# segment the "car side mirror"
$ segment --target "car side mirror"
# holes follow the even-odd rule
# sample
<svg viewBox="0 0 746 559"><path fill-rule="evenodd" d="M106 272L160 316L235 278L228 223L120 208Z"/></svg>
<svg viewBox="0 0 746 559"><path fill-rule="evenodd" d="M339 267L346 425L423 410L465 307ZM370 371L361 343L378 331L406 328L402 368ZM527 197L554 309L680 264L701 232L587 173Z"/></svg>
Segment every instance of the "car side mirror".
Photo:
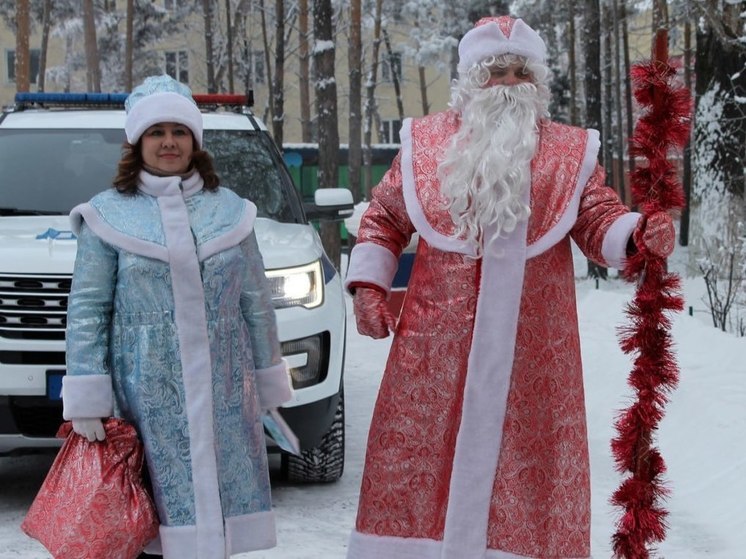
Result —
<svg viewBox="0 0 746 559"><path fill-rule="evenodd" d="M353 214L354 206L352 193L346 188L319 188L315 191L314 198L314 202L305 204L305 209L308 219L313 220L341 221Z"/></svg>

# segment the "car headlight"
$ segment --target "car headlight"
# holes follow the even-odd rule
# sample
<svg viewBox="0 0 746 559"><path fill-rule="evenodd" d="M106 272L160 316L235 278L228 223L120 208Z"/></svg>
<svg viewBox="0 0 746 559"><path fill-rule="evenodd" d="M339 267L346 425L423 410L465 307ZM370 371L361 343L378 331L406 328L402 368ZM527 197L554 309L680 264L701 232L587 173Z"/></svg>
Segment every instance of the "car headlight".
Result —
<svg viewBox="0 0 746 559"><path fill-rule="evenodd" d="M309 309L320 306L323 302L323 281L321 264L319 260L312 263L297 267L269 270L265 272L270 284L274 308L285 308L295 306L302 306Z"/></svg>

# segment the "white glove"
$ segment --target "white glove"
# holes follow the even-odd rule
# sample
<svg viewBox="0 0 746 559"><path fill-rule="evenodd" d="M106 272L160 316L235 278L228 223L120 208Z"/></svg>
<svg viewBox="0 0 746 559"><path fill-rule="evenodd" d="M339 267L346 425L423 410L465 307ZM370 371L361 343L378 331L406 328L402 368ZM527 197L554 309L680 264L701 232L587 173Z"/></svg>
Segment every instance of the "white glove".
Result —
<svg viewBox="0 0 746 559"><path fill-rule="evenodd" d="M83 418L79 419L71 419L73 432L86 438L89 442L102 441L104 440L106 436L102 420L98 418Z"/></svg>

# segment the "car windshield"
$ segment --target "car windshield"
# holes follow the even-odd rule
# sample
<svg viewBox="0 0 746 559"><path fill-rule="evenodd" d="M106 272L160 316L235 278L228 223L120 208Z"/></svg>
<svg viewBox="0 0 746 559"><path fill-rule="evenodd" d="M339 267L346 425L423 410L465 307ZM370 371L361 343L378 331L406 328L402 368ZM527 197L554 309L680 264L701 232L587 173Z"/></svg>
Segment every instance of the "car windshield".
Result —
<svg viewBox="0 0 746 559"><path fill-rule="evenodd" d="M99 192L110 187L115 174L125 136L123 130L107 129L0 129L0 214L13 215L68 214L75 205L86 201ZM274 158L266 139L255 133L242 130L205 130L204 135L205 148L213 155L216 169L223 186L233 189L256 204L259 216L285 222L299 222L299 208L298 203L287 183L278 159Z"/></svg>

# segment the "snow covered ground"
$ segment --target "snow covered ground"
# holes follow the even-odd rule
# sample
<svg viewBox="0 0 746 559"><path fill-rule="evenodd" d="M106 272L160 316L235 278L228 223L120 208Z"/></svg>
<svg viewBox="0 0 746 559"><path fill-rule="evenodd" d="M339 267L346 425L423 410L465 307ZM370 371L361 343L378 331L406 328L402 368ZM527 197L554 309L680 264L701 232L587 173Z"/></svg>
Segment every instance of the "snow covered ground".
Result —
<svg viewBox="0 0 746 559"><path fill-rule="evenodd" d="M700 277L685 280L686 305L694 307L694 317L685 312L675 317L673 331L681 373L680 385L673 394L656 440L668 465L667 480L672 493L667 503L670 527L666 541L658 547L660 556L669 559L736 559L745 557L746 511L746 377L746 339L720 332L708 324L702 300L704 285ZM239 559L344 559L348 537L354 523L366 435L390 340L374 341L357 335L350 309L345 389L346 401L347 458L343 480L331 485L295 486L275 482L273 494L278 524L278 547L269 551L240 555ZM613 468L609 442L614 435L613 422L615 412L628 406L630 393L625 383L631 367L629 358L619 350L616 328L625 323L624 306L632 298L633 288L617 279L598 283L580 279L578 283L578 302L585 371L592 474L592 551L594 559L611 558L610 542L618 512L607 501L621 480ZM21 533L19 525L52 459L45 457L0 458L0 559L40 559L50 557L42 547ZM578 269L584 271L582 260Z"/></svg>

